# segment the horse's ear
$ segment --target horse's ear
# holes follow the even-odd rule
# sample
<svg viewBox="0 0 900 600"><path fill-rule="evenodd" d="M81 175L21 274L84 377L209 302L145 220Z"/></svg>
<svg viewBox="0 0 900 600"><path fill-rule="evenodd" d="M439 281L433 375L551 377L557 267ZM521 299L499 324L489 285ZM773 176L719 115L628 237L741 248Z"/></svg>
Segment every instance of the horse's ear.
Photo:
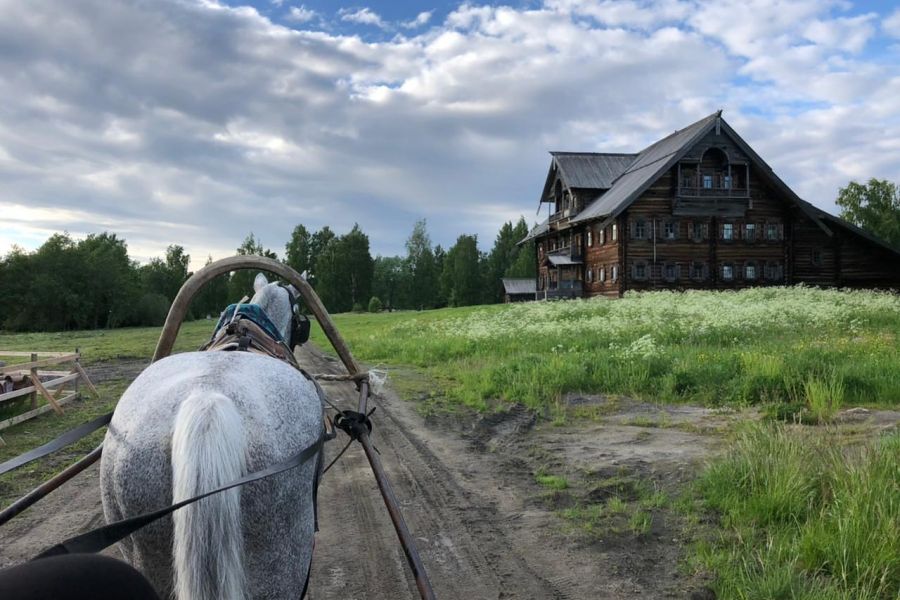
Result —
<svg viewBox="0 0 900 600"><path fill-rule="evenodd" d="M263 273L258 273L255 278L253 286L254 288L254 292L258 292L268 284L268 280Z"/></svg>

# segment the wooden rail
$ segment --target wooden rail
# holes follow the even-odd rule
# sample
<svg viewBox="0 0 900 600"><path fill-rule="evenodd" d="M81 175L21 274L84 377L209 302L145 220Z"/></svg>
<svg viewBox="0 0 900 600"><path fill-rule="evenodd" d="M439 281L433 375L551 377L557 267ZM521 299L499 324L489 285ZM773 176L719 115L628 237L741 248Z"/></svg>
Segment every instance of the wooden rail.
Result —
<svg viewBox="0 0 900 600"><path fill-rule="evenodd" d="M0 387L0 403L6 402L27 396L31 398L30 410L6 419L0 422L0 430L4 429L31 419L52 410L58 414L62 414L64 405L79 397L78 383L83 382L93 396L99 398L99 393L80 364L80 355L77 351L73 353L8 351L0 350L0 356L9 357L30 357L30 361L0 367L0 384L8 383L27 384L17 389L5 391ZM71 363L71 371L43 370L42 367L64 364ZM42 397L47 403L38 407L38 397ZM73 384L72 389L66 389L67 384ZM49 379L42 381L41 376ZM0 445L4 441L0 437Z"/></svg>

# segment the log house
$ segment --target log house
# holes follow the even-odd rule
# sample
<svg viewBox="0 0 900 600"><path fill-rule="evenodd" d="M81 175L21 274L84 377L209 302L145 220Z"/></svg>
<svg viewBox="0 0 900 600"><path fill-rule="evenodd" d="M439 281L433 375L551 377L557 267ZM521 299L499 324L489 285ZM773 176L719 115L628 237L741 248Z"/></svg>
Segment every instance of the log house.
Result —
<svg viewBox="0 0 900 600"><path fill-rule="evenodd" d="M551 152L551 163L539 202L548 204L548 216L519 243L534 240L537 260L536 299L622 295L626 290L681 289L738 289L752 286L805 284L827 286L900 289L900 251L853 225L800 199L726 122L718 111L634 154Z"/></svg>

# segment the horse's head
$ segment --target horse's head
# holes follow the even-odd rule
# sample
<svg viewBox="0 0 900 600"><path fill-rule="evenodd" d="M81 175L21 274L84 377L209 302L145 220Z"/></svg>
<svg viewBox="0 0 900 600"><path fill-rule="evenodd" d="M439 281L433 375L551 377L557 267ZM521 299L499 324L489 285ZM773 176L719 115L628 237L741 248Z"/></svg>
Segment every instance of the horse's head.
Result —
<svg viewBox="0 0 900 600"><path fill-rule="evenodd" d="M258 273L254 281L254 294L250 303L259 305L281 334L284 339L290 343L301 343L301 340L294 340L292 335L295 325L295 320L300 316L294 313L298 294L294 286L283 286L275 282L269 283L264 274Z"/></svg>

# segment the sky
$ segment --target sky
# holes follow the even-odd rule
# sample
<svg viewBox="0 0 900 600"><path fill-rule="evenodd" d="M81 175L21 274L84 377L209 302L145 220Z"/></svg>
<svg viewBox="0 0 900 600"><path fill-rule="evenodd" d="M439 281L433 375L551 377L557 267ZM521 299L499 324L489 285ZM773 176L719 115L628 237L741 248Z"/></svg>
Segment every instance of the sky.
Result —
<svg viewBox="0 0 900 600"><path fill-rule="evenodd" d="M67 231L76 238L108 230L126 238L132 258L142 261L162 255L169 244L182 244L198 268L206 259L228 257L249 232L281 256L295 224L346 232L357 222L369 236L373 254L400 254L416 220L425 218L433 241L447 247L462 233L477 234L481 248L488 251L501 223L523 216L533 224L551 150L633 152L717 110L799 196L834 214L839 187L874 177L900 182L900 9L896 3L813 0L537 0L500 3L242 0L0 0L0 255L14 247L36 249L54 232Z"/></svg>

